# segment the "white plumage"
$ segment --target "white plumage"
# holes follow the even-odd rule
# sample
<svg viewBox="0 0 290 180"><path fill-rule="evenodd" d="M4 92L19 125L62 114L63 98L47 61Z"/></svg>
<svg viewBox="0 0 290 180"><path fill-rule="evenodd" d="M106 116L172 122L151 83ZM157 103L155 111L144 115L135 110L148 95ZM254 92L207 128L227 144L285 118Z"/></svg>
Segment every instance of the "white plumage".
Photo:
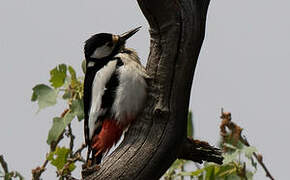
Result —
<svg viewBox="0 0 290 180"><path fill-rule="evenodd" d="M115 46L110 47L108 46L109 42L100 47L96 49L90 57L93 58L100 59L104 57L109 56L111 54L114 47Z"/></svg>
<svg viewBox="0 0 290 180"><path fill-rule="evenodd" d="M140 111L142 109L146 99L146 93L147 85L144 78L148 78L145 69L142 67L136 52L130 49L131 54L125 53L119 53L115 56L121 59L124 65L120 67L116 70L117 66L117 60L113 60L111 61L97 72L94 78L92 89L92 101L89 113L89 136L91 140L95 129L96 128L95 123L98 118L99 117L104 114L106 110L101 108L102 101L102 97L106 89L105 88L107 82L108 82L115 71L117 72L118 77L119 81L119 85L116 90L115 98L113 104L111 108L111 112L115 120L116 120L121 124L127 126L127 122L128 118L135 118Z"/></svg>
<svg viewBox="0 0 290 180"><path fill-rule="evenodd" d="M119 78L120 82L118 87L116 91L116 97L112 107L113 114L115 115L115 119L122 123L126 118L135 117L143 107L146 97L146 93L147 85L144 78L147 76L144 69L141 65L137 63L140 60L136 61L130 58L133 56L125 53L120 53L116 56L121 58L124 64L123 66L118 69Z"/></svg>

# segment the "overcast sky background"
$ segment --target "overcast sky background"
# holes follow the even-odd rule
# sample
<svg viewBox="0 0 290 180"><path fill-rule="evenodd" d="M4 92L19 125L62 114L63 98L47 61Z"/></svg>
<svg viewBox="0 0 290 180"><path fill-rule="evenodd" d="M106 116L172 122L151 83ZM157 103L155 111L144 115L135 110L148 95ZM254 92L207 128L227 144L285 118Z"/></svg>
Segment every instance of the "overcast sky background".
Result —
<svg viewBox="0 0 290 180"><path fill-rule="evenodd" d="M194 79L190 107L194 114L195 133L196 137L208 141L215 145L219 138L220 108L224 107L226 111L232 112L233 120L243 127L250 143L257 147L264 156L264 161L276 179L283 180L289 179L289 128L290 86L289 82L290 68L290 34L290 10L290 0L214 0L210 5L205 39L200 56ZM144 27L126 44L138 51L145 65L148 53L149 41L148 26L145 19L141 13L135 0L20 0L0 0L0 68L1 94L0 154L4 154L10 169L20 171L27 179L31 179L31 169L42 164L49 149L46 143L47 134L52 124L52 118L61 113L63 106L49 108L37 114L37 106L30 101L33 86L39 83L48 83L50 69L61 63L71 64L81 73L80 63L83 58L83 42L94 33L103 32L121 33L140 25ZM48 171L43 174L43 179L55 179L55 169L50 166ZM79 137L78 144L83 140L82 126L74 123L75 133ZM255 179L266 179L263 171L260 167Z"/></svg>

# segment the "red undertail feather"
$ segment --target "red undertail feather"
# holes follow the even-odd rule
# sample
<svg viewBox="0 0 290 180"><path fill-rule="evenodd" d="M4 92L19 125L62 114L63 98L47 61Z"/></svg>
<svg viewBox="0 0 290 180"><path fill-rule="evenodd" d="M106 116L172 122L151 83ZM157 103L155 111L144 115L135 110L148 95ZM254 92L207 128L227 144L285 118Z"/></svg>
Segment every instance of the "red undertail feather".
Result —
<svg viewBox="0 0 290 180"><path fill-rule="evenodd" d="M94 155L95 157L99 155L101 153L103 153L109 150L113 145L117 143L117 142L120 138L122 134L123 130L118 124L116 120L110 119L106 119L103 121L102 128L99 134L93 137L92 142L92 147L96 152Z"/></svg>

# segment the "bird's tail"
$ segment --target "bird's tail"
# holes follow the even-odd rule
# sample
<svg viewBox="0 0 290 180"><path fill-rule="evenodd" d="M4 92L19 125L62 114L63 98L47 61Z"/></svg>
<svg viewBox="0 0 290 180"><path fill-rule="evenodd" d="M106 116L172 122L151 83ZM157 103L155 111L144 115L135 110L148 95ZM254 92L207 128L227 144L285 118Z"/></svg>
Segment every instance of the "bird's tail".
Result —
<svg viewBox="0 0 290 180"><path fill-rule="evenodd" d="M116 120L110 119L105 119L102 124L102 128L98 135L97 135L93 137L92 142L93 156L96 158L102 157L102 154L108 151L113 145L117 143L121 136L123 131L121 126L120 126Z"/></svg>

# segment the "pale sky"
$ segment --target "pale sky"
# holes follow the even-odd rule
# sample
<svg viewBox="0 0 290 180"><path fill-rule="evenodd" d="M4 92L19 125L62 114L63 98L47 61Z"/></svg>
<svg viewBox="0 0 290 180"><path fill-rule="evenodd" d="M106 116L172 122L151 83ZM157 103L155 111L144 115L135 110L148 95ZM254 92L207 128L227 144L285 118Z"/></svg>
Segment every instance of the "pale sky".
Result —
<svg viewBox="0 0 290 180"><path fill-rule="evenodd" d="M290 124L288 116L290 104L290 86L289 82L290 68L290 20L290 0L221 0L211 2L209 10L205 40L201 52L194 80L190 107L194 114L195 134L197 138L208 141L212 144L216 144L219 137L219 122L220 108L224 107L226 111L231 111L233 120L242 126L249 141L263 154L265 163L269 168L273 176L280 180L287 179L290 159L288 153L290 147L289 140L289 128ZM62 105L48 109L36 114L37 108L36 104L30 102L32 87L39 83L48 83L50 69L54 68L57 64L64 63L72 65L81 73L80 63L83 58L83 43L90 35L100 32L122 33L132 28L142 25L144 27L126 44L138 51L145 65L148 53L149 41L148 26L135 0L74 0L0 0L0 64L1 98L0 154L3 153L11 169L20 171L27 179L31 179L31 169L43 163L45 155L49 148L46 142L47 135L52 123L52 118L59 115L63 109ZM74 123L75 133L79 138L78 145L83 139L82 124ZM43 179L55 179L54 167L48 166L49 170L42 175ZM254 179L266 179L263 171L260 167Z"/></svg>

